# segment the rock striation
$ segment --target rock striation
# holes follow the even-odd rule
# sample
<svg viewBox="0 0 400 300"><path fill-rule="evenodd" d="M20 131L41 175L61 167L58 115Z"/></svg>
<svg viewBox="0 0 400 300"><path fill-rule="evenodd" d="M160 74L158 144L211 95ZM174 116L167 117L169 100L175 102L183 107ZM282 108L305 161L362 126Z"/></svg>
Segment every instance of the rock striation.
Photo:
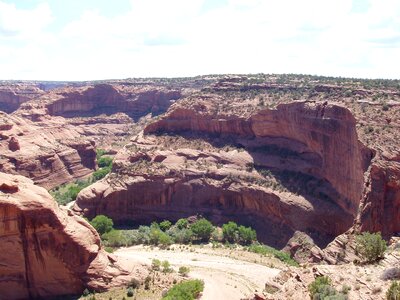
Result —
<svg viewBox="0 0 400 300"><path fill-rule="evenodd" d="M124 284L134 275L120 267L114 257L106 252L101 248L100 239L96 231L85 220L59 208L55 202L44 188L34 185L31 180L21 176L0 173L0 299L41 299L50 297L81 294L85 288L98 291L103 291L115 286Z"/></svg>
<svg viewBox="0 0 400 300"><path fill-rule="evenodd" d="M95 145L93 141L83 139L78 131L64 126L55 120L48 120L46 128L20 117L0 112L0 171L12 174L19 174L31 178L36 183L47 188L52 188L61 184L89 175L96 167L96 158Z"/></svg>
<svg viewBox="0 0 400 300"><path fill-rule="evenodd" d="M201 99L189 108L178 103L173 105L165 116L144 128L144 134L137 137L115 157L113 172L110 177L84 190L78 195L75 210L90 216L101 213L107 214L116 220L144 222L159 218L177 219L195 213L201 213L218 222L222 222L230 219L249 224L258 229L259 234L266 242L282 248L297 229L306 232L321 246L350 228L356 215L364 185L364 175L373 153L358 141L354 118L348 110L340 106L309 102L298 102L280 105L274 110L261 110L248 116L214 114L215 101Z"/></svg>

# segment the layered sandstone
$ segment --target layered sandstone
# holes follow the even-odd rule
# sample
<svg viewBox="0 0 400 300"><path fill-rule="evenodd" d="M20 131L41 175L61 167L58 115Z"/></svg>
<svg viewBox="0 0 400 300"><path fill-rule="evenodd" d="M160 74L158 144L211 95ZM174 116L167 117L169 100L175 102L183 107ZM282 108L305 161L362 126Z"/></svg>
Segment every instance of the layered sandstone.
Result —
<svg viewBox="0 0 400 300"><path fill-rule="evenodd" d="M8 112L9 113L14 111L18 109L21 104L37 97L38 97L44 93L44 91L40 89L38 85L35 84L23 83L16 84L12 83L4 84L0 85L0 111Z"/></svg>
<svg viewBox="0 0 400 300"><path fill-rule="evenodd" d="M78 295L86 288L91 290L102 291L126 283L133 274L122 269L113 257L102 250L99 237L96 231L84 220L60 209L45 189L35 185L31 180L21 176L0 173L0 299L27 299L42 298L67 295Z"/></svg>
<svg viewBox="0 0 400 300"><path fill-rule="evenodd" d="M56 120L49 120L44 127L37 124L14 115L8 115L4 113L0 113L0 171L12 174L19 174L33 179L35 183L47 188L52 188L66 182L89 175L96 167L96 154L93 142L81 138L80 133L72 128L69 128Z"/></svg>
<svg viewBox="0 0 400 300"><path fill-rule="evenodd" d="M113 173L110 177L82 191L78 197L75 209L89 216L102 213L107 214L117 221L147 222L157 218L177 219L195 213L201 213L218 222L232 219L249 224L258 229L259 234L265 241L282 247L296 230L302 230L315 237L318 244L323 245L352 226L363 190L364 172L371 157L366 148L358 141L354 119L349 111L339 106L303 102L281 105L275 110L262 110L248 117L216 115L211 113L213 102L200 102L193 106L201 109L183 108L177 102L163 118L145 127L145 137L139 136L115 157ZM151 135L162 132L173 135L169 136Z"/></svg>

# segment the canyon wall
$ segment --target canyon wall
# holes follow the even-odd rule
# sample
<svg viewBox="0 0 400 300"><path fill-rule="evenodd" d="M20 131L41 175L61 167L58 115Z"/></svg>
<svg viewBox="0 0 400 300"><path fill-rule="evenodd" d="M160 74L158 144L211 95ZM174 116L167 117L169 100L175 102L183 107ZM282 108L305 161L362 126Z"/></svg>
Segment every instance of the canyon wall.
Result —
<svg viewBox="0 0 400 300"><path fill-rule="evenodd" d="M348 110L340 106L303 102L279 105L276 110L262 110L248 117L213 115L207 110L182 108L177 102L163 118L152 123L145 128L143 136L138 136L117 155L114 161L113 173L106 179L84 190L78 195L75 210L89 216L105 213L117 221L149 222L153 219L175 219L193 214L200 213L219 223L230 219L257 227L261 239L276 246L283 246L296 230L306 231L322 246L350 228L356 215L364 186L364 173L373 154L357 140L354 118ZM205 142L211 144L212 149L206 150ZM233 150L224 149L228 146L233 145ZM168 135L156 135L161 132ZM177 140L181 136L184 142ZM162 151L171 147L171 151Z"/></svg>
<svg viewBox="0 0 400 300"><path fill-rule="evenodd" d="M0 173L0 299L35 299L67 295L80 295L85 288L92 290L101 291L126 283L131 277L130 273L121 268L117 263L113 256L108 254L101 248L100 239L96 231L84 219L75 216L59 208L46 190L33 184L31 180L21 176Z"/></svg>

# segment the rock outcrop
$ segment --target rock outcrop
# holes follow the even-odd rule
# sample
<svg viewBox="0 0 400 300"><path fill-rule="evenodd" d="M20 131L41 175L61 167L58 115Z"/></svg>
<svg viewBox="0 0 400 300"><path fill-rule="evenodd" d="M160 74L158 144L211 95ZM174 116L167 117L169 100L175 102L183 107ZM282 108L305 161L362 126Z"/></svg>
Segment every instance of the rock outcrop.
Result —
<svg viewBox="0 0 400 300"><path fill-rule="evenodd" d="M52 188L61 184L72 181L75 179L85 177L95 170L96 166L96 155L94 142L82 138L79 132L70 127L65 126L57 120L49 120L43 128L37 124L14 115L10 115L0 112L0 171L12 174L19 174L31 178L36 183L47 188Z"/></svg>
<svg viewBox="0 0 400 300"><path fill-rule="evenodd" d="M107 214L117 221L130 221L145 222L157 218L175 219L195 213L201 213L218 222L232 219L249 224L258 229L259 236L272 245L283 247L296 230L307 232L321 246L350 228L356 215L363 188L364 174L372 154L358 141L354 119L349 111L339 106L303 102L281 105L275 110L262 110L248 117L213 115L212 101L200 101L191 108L182 108L179 103L171 107L166 116L146 127L144 131L145 136L139 136L115 157L113 173L110 177L82 191L77 200L75 210L83 212L89 216L102 213ZM173 136L152 135L156 133L167 133Z"/></svg>
<svg viewBox="0 0 400 300"><path fill-rule="evenodd" d="M30 179L17 175L0 174L0 299L32 299L68 295L79 295L86 287L90 290L103 291L115 286L125 284L133 275L138 276L121 268L113 256L107 253L101 248L100 239L96 231L85 220L59 208L55 202L44 188L34 185Z"/></svg>
<svg viewBox="0 0 400 300"><path fill-rule="evenodd" d="M94 116L102 113L111 114L119 112L125 113L135 119L136 119L148 113L158 114L167 110L171 103L181 97L181 93L177 90L169 90L161 88L131 88L121 85L100 84L94 86L84 87L77 89L64 90L53 93L53 98L46 106L50 115L58 115L66 117L77 116Z"/></svg>
<svg viewBox="0 0 400 300"><path fill-rule="evenodd" d="M0 110L5 112L10 113L18 109L21 104L37 97L38 97L44 93L44 91L40 89L38 85L32 83L32 84L27 83L23 84L22 83L16 84L11 83L7 84L0 84Z"/></svg>

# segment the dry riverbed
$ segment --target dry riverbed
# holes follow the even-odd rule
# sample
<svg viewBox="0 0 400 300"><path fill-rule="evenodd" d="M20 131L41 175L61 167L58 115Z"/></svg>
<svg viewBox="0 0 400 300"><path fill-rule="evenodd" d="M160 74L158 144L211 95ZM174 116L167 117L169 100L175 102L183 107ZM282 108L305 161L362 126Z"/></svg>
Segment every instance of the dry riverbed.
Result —
<svg viewBox="0 0 400 300"><path fill-rule="evenodd" d="M153 259L168 260L177 273L180 266L185 266L190 268L189 278L203 279L205 283L205 288L201 299L240 299L247 296L252 295L256 292L262 292L266 281L278 274L283 265L278 260L242 250L238 249L222 248L212 248L211 245L203 246L185 246L175 245L166 250L144 246L135 246L127 248L121 248L114 253L128 268L131 264L139 262L151 265Z"/></svg>

